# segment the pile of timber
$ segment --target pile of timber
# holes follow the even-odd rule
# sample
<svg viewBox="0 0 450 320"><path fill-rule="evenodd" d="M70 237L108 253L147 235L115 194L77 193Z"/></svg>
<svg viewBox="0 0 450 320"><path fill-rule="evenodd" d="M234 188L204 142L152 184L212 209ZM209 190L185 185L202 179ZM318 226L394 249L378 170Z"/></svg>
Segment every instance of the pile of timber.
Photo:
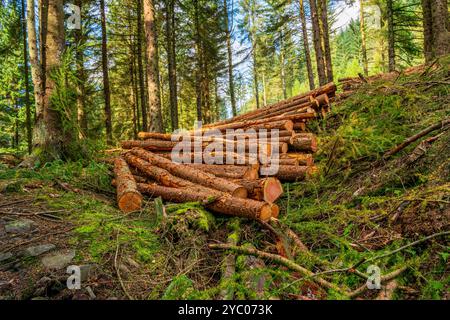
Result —
<svg viewBox="0 0 450 320"><path fill-rule="evenodd" d="M188 149L183 149L182 162L172 158L172 151L180 145L180 141L173 138L173 134L142 132L138 135L140 140L122 141L122 155L114 161L115 180L113 182L117 189L118 206L126 213L140 209L143 194L153 197L159 197L168 202L199 202L212 211L217 213L267 221L272 217L278 217L279 209L275 202L283 193L282 182L293 182L303 180L317 172L313 156L317 149L317 139L315 135L307 131L307 123L311 120L324 117L331 109L330 100L335 96L336 86L331 83L317 89L242 115L193 130L182 136L183 142L188 141ZM262 133L267 134L268 140L263 143L253 139ZM208 148L213 144L223 146L223 152ZM278 143L272 144L272 134L278 135ZM240 130L230 136L229 129ZM234 164L225 164L231 159ZM211 165L210 159L217 161ZM278 129L275 134L271 129Z"/></svg>

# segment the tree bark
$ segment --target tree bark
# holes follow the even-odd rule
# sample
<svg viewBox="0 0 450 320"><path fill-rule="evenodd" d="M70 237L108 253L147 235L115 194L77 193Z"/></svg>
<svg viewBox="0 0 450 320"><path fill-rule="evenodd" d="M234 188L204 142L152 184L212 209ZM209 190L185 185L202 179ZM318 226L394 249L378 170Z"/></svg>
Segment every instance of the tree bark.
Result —
<svg viewBox="0 0 450 320"><path fill-rule="evenodd" d="M387 16L388 30L388 46L389 72L391 72L395 71L395 44L394 23L393 1L394 0L386 0L387 12L386 11Z"/></svg>
<svg viewBox="0 0 450 320"><path fill-rule="evenodd" d="M368 77L368 62L366 44L365 26L364 9L364 0L360 0L360 23L361 43L362 56L364 75Z"/></svg>
<svg viewBox="0 0 450 320"><path fill-rule="evenodd" d="M26 120L27 140L28 154L32 154L32 131L31 114L30 97L29 74L28 58L27 41L27 22L25 12L25 1L21 0L22 29L23 41L23 54L25 82L25 98L26 116Z"/></svg>
<svg viewBox="0 0 450 320"><path fill-rule="evenodd" d="M272 213L271 205L264 202L260 202L250 199L243 199L224 194L218 197L208 192L187 188L177 188L163 187L152 184L137 184L140 192L145 193L152 197L161 197L166 201L179 203L188 202L202 202L206 208L218 213L231 216L236 216L251 219L259 219L267 222L271 217Z"/></svg>
<svg viewBox="0 0 450 320"><path fill-rule="evenodd" d="M314 44L318 75L319 79L319 83L321 86L327 84L327 78L325 70L325 63L323 50L321 41L321 37L319 21L317 5L316 0L309 0L310 6L311 16L311 20L313 32L313 40Z"/></svg>
<svg viewBox="0 0 450 320"><path fill-rule="evenodd" d="M280 33L280 66L281 70L280 74L282 87L283 97L283 99L287 99L286 77L285 66L285 55L284 42L284 38L283 29ZM266 103L264 103L265 107Z"/></svg>
<svg viewBox="0 0 450 320"><path fill-rule="evenodd" d="M251 4L250 15L251 23L250 38L252 47L253 67L254 89L256 104L256 108L258 109L260 108L259 93L259 84L258 79L259 75L258 73L257 50L256 28L255 15L256 15L255 8L255 0L252 0Z"/></svg>
<svg viewBox="0 0 450 320"><path fill-rule="evenodd" d="M169 88L170 112L171 118L172 130L176 130L179 126L178 119L178 111L177 88L176 59L175 38L175 0L166 0L166 40L167 44L168 66Z"/></svg>
<svg viewBox="0 0 450 320"><path fill-rule="evenodd" d="M240 198L247 198L247 193L244 187L230 182L226 180L193 168L191 168L185 165L176 164L169 160L142 149L132 149L131 153L154 165L166 170L172 174L179 177L204 186L210 188L229 193L234 196Z"/></svg>
<svg viewBox="0 0 450 320"><path fill-rule="evenodd" d="M278 178L280 181L287 182L293 182L305 180L308 176L315 174L317 169L315 167L299 166L279 166L279 170L278 171L274 176Z"/></svg>
<svg viewBox="0 0 450 320"><path fill-rule="evenodd" d="M229 20L228 5L227 0L224 0L224 23L227 48L228 68L228 78L229 82L230 100L232 109L232 113L233 117L237 115L237 110L235 92L234 82L233 69L233 61L231 41L231 33L229 24Z"/></svg>
<svg viewBox="0 0 450 320"><path fill-rule="evenodd" d="M304 152L313 153L317 152L317 140L314 134L308 133L298 133L300 134L295 134L291 139L290 144L295 150Z"/></svg>
<svg viewBox="0 0 450 320"><path fill-rule="evenodd" d="M161 104L161 99L159 85L158 43L156 28L156 24L155 9L153 0L144 0L144 15L145 31L147 54L148 59L147 64L148 92L148 96L150 108L150 131L155 132L162 132L163 130Z"/></svg>
<svg viewBox="0 0 450 320"><path fill-rule="evenodd" d="M85 87L86 79L84 67L84 57L83 46L85 43L85 38L83 34L82 24L80 28L74 31L74 36L76 44L75 57L76 55L76 62L77 76L78 80L76 85L77 87L77 115L79 130L79 138L82 139L87 136L88 125L87 121L86 108L86 91ZM73 3L80 8L80 12L82 15L82 0L77 0Z"/></svg>
<svg viewBox="0 0 450 320"><path fill-rule="evenodd" d="M447 0L433 0L432 10L433 24L434 46L437 57L443 56L450 53L450 30L448 30L449 23L448 20L448 7Z"/></svg>
<svg viewBox="0 0 450 320"><path fill-rule="evenodd" d="M137 47L136 56L138 63L138 74L139 90L141 106L142 118L142 127L143 131L148 131L148 106L146 98L146 94L143 62L142 46L142 42L144 38L143 32L142 13L142 0L136 0L137 29L137 41L136 45Z"/></svg>
<svg viewBox="0 0 450 320"><path fill-rule="evenodd" d="M113 140L112 131L112 113L111 109L110 86L109 78L108 61L107 33L106 30L106 21L105 0L100 0L101 25L102 41L102 66L103 80L104 106L105 117L106 137L106 141L108 145L111 145Z"/></svg>
<svg viewBox="0 0 450 320"><path fill-rule="evenodd" d="M303 46L305 56L308 78L309 82L310 90L313 90L315 88L314 77L310 52L308 37L306 24L306 20L304 8L304 4L303 0L299 0L300 8L300 19L302 32L302 36Z"/></svg>
<svg viewBox="0 0 450 320"><path fill-rule="evenodd" d="M328 82L333 82L333 74L332 65L331 52L329 36L328 13L328 0L318 0L319 2L320 16L322 28L321 33L323 40L324 49L325 63L327 78Z"/></svg>

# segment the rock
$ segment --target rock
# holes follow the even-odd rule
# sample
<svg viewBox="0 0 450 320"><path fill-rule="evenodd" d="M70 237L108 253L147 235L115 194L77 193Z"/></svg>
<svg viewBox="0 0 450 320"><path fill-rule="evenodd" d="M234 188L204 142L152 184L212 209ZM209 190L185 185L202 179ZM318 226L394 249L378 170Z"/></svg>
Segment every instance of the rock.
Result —
<svg viewBox="0 0 450 320"><path fill-rule="evenodd" d="M51 244L43 244L45 245L40 245L27 248L24 252L26 256L36 257L54 249L55 249L55 245Z"/></svg>
<svg viewBox="0 0 450 320"><path fill-rule="evenodd" d="M53 254L47 255L41 259L42 264L47 268L50 269L61 269L68 265L74 259L75 255L75 251L73 250L62 250L64 251L59 251Z"/></svg>
<svg viewBox="0 0 450 320"><path fill-rule="evenodd" d="M29 232L32 228L34 224L35 224L33 220L25 219L20 219L22 220L17 220L9 223L5 225L5 231L8 233L12 233L19 234Z"/></svg>
<svg viewBox="0 0 450 320"><path fill-rule="evenodd" d="M12 258L13 256L14 255L10 252L5 252L7 253L0 253L0 262L6 261Z"/></svg>

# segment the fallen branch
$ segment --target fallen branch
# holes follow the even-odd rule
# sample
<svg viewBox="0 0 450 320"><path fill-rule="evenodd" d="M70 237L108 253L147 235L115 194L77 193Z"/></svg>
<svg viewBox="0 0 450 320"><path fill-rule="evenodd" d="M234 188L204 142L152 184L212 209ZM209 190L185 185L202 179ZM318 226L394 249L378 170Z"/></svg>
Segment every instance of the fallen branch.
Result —
<svg viewBox="0 0 450 320"><path fill-rule="evenodd" d="M342 294L347 295L347 293L335 285L319 277L315 277L315 274L309 270L303 267L288 259L275 254L266 253L266 252L251 248L247 248L225 244L211 244L208 246L212 249L227 250L231 250L242 254L251 255L257 257L271 260L303 275L310 278L315 282L320 285L328 289L331 289Z"/></svg>
<svg viewBox="0 0 450 320"><path fill-rule="evenodd" d="M402 150L414 142L428 134L436 130L444 128L445 126L450 124L450 118L448 118L435 124L423 130L407 139L402 143L398 145L384 154L383 159L385 160L389 158Z"/></svg>

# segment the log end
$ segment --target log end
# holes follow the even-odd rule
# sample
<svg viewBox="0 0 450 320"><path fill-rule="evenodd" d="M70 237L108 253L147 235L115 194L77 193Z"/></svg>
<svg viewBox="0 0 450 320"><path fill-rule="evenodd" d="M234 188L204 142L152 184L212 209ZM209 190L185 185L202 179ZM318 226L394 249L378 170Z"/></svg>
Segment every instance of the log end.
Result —
<svg viewBox="0 0 450 320"><path fill-rule="evenodd" d="M264 192L264 201L271 203L275 202L283 193L283 188L281 182L276 178L267 178L264 183L264 188L263 186Z"/></svg>
<svg viewBox="0 0 450 320"><path fill-rule="evenodd" d="M270 204L266 204L262 206L261 209L259 217L259 219L266 222L269 221L272 216L272 213L274 209L272 209L273 207L274 206Z"/></svg>
<svg viewBox="0 0 450 320"><path fill-rule="evenodd" d="M291 120L287 120L284 126L284 129L289 131L293 131L294 129L294 122Z"/></svg>
<svg viewBox="0 0 450 320"><path fill-rule="evenodd" d="M279 216L280 211L279 206L275 204L271 204L271 217L276 218L280 217Z"/></svg>
<svg viewBox="0 0 450 320"><path fill-rule="evenodd" d="M240 198L244 199L248 197L248 192L246 188L242 187L239 187L237 188L230 194L234 197Z"/></svg>
<svg viewBox="0 0 450 320"><path fill-rule="evenodd" d="M128 192L124 194L118 200L118 205L121 211L125 213L135 212L140 210L142 205L142 196L140 193L132 192Z"/></svg>

